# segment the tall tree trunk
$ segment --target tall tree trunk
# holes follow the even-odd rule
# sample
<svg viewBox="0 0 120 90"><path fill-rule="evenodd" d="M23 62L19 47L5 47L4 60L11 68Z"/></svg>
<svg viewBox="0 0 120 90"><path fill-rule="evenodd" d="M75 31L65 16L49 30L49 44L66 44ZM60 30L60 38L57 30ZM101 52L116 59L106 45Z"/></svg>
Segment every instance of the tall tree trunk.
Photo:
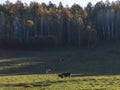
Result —
<svg viewBox="0 0 120 90"><path fill-rule="evenodd" d="M43 18L41 18L41 36L43 36L43 27L44 23L43 22Z"/></svg>
<svg viewBox="0 0 120 90"><path fill-rule="evenodd" d="M68 42L69 44L71 41L71 34L70 25L70 21L68 21L67 24L67 32L68 38L67 36Z"/></svg>

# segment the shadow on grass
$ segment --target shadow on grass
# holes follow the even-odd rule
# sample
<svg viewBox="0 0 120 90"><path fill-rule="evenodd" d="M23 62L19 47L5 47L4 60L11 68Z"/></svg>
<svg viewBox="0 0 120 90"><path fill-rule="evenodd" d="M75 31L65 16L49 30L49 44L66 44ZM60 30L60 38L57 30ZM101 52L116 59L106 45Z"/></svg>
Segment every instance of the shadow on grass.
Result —
<svg viewBox="0 0 120 90"><path fill-rule="evenodd" d="M30 88L34 88L38 87L43 88L41 87L45 88L55 84L59 84L71 82L70 83L72 82L73 83L88 82L95 82L93 83L97 82L97 79L91 78L85 78L83 79L65 79L54 81L49 81L49 80L41 82L25 83L11 84L0 84L0 87L9 87L7 88L12 87L17 87ZM98 80L102 82L109 81L109 79L106 79L102 78L104 79L100 79ZM112 82L111 85L113 84ZM116 80L117 80L117 79L116 78Z"/></svg>
<svg viewBox="0 0 120 90"><path fill-rule="evenodd" d="M11 84L0 84L0 87L22 87L26 88L33 87L45 87L49 86L53 84L58 84L68 82L70 80L59 80L57 81L47 81L39 82L29 83L25 83ZM74 79L73 81L75 81ZM77 80L76 79L76 81L77 81Z"/></svg>
<svg viewBox="0 0 120 90"><path fill-rule="evenodd" d="M32 87L45 87L51 85L51 83L46 83L42 82L44 83L40 82L35 82L37 83L25 83L13 84L0 84L0 87L25 87L23 88Z"/></svg>
<svg viewBox="0 0 120 90"><path fill-rule="evenodd" d="M75 77L79 77L92 76L107 76L116 75L120 75L119 73L88 73L84 74L73 74L70 76L74 78Z"/></svg>
<svg viewBox="0 0 120 90"><path fill-rule="evenodd" d="M111 62L107 60L103 62L101 61L93 61L89 60L89 61L78 62L74 64L74 63L69 65L68 62L68 61L63 62L55 61L54 58L49 60L47 60L48 58L44 60L39 57L27 58L23 57L21 58L16 58L6 59L2 59L0 63L0 75L21 75L38 74L45 74L45 70L48 65L52 68L52 73L55 74L53 73L58 73L62 71L63 72L67 72L65 71L71 72L73 78L74 77L90 76L107 75L120 75L120 61L118 60L113 62L112 60ZM79 74L73 74L75 73L81 73ZM75 67L72 66L74 65ZM77 64L79 65L76 65ZM82 73L84 74L81 74Z"/></svg>

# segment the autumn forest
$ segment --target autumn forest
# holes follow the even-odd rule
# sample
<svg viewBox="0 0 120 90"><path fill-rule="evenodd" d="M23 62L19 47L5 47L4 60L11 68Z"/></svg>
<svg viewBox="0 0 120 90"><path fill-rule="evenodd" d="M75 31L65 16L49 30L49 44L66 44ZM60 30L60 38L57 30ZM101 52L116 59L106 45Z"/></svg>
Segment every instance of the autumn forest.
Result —
<svg viewBox="0 0 120 90"><path fill-rule="evenodd" d="M15 3L14 4L10 2L7 0L5 4L1 4L0 7L0 48L12 48L16 49L23 48L33 48L31 49L49 48L58 46L62 46L87 47L96 47L97 44L101 41L119 42L120 40L120 1L118 1L110 3L109 1L103 2L102 1L98 2L94 5L91 4L93 3L88 3L85 8L82 7L78 4L73 4L71 7L67 6L66 7L62 5L61 1L58 6L49 1L49 4L42 3L40 4L37 2L31 2L29 5L25 3L23 3L19 0Z"/></svg>

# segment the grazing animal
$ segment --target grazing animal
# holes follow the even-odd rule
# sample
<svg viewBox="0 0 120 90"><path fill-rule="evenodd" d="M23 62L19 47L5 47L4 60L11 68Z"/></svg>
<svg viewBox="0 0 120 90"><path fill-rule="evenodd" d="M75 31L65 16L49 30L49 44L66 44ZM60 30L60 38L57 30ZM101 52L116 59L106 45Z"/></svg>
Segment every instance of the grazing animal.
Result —
<svg viewBox="0 0 120 90"><path fill-rule="evenodd" d="M59 59L61 63L62 62L64 61L64 58L61 58Z"/></svg>
<svg viewBox="0 0 120 90"><path fill-rule="evenodd" d="M58 77L63 78L63 75L62 74L58 74Z"/></svg>
<svg viewBox="0 0 120 90"><path fill-rule="evenodd" d="M71 77L71 73L60 73L62 74L58 74L58 77L62 78Z"/></svg>
<svg viewBox="0 0 120 90"><path fill-rule="evenodd" d="M50 73L51 71L51 69L49 68L47 69L46 70L46 74Z"/></svg>

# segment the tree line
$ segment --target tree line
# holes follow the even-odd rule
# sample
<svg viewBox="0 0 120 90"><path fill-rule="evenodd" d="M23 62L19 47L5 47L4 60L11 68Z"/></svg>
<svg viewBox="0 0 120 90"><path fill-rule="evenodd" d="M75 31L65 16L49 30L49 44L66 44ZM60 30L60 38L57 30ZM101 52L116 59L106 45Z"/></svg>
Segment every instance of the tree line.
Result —
<svg viewBox="0 0 120 90"><path fill-rule="evenodd" d="M91 47L95 47L99 41L112 41L119 42L120 40L120 1L118 1L110 3L109 1L103 2L101 1L96 3L93 7L90 1L85 8L83 8L78 4L74 4L70 7L66 6L66 7L63 6L61 2L60 2L58 6L57 6L50 1L49 4L42 3L40 4L37 2L31 2L29 5L25 3L23 3L19 0L15 3L14 4L7 0L5 4L0 4L0 48L30 48L34 49L35 48L37 49L49 47L64 46L69 45L67 46L83 47L81 46Z"/></svg>

